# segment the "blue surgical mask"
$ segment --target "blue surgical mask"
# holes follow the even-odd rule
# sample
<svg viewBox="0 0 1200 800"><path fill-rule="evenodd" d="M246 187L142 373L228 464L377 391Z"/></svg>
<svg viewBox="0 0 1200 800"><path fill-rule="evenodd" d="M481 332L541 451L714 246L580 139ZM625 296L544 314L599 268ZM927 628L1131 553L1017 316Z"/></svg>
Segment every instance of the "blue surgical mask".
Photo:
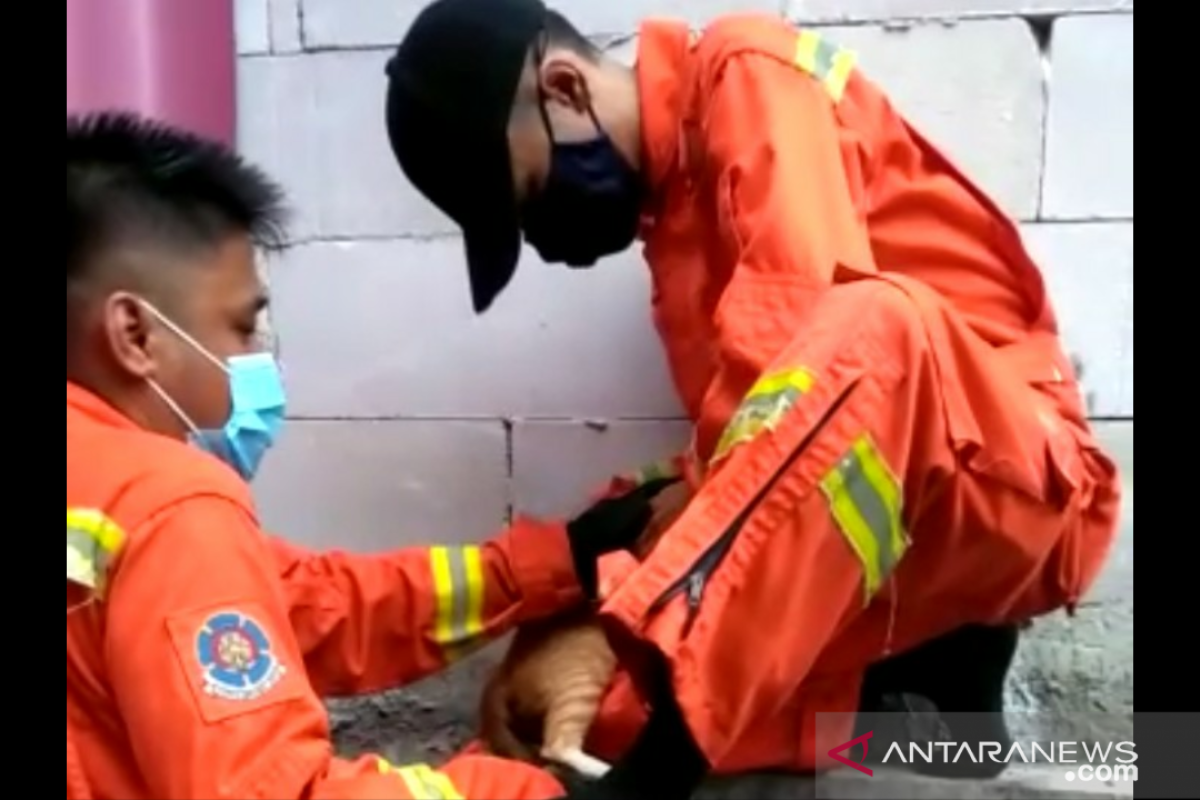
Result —
<svg viewBox="0 0 1200 800"><path fill-rule="evenodd" d="M189 429L191 443L228 464L247 482L253 479L267 451L273 446L284 421L286 406L286 396L278 363L270 351L231 357L223 362L149 303L144 306L178 336L228 376L230 389L231 414L221 429L200 429L168 393L152 379L149 384Z"/></svg>

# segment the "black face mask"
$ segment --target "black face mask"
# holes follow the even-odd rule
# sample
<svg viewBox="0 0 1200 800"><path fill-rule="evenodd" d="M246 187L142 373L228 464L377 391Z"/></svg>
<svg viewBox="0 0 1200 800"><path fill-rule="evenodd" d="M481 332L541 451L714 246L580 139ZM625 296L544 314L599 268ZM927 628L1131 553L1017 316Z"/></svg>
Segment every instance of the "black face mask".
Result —
<svg viewBox="0 0 1200 800"><path fill-rule="evenodd" d="M523 228L526 241L537 250L541 258L548 263L563 263L575 268L592 266L602 257L622 251L630 246L637 234L641 215L642 189L640 177L626 161L604 131L590 108L589 113L597 130L597 137L589 141L573 143L556 142L543 103L541 109L544 124L551 143L551 159L548 177L544 188L526 203L523 213Z"/></svg>

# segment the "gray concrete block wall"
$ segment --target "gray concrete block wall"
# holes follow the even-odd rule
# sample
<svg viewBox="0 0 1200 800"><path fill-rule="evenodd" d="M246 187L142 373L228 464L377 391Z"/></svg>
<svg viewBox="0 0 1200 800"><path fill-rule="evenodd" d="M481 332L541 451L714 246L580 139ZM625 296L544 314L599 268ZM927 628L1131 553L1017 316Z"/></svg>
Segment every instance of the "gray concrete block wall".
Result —
<svg viewBox="0 0 1200 800"><path fill-rule="evenodd" d="M648 314L648 279L637 252L624 253L584 275L545 265L527 253L514 284L485 318L471 314L459 239L452 224L408 187L388 153L382 121L385 58L425 0L238 0L240 142L245 151L284 181L298 210L292 250L269 267L275 304L272 314L291 391L293 421L257 486L266 521L278 532L310 545L374 551L406 544L481 538L498 529L512 511L570 514L610 472L674 450L687 437ZM1081 622L1046 621L1022 654L1026 664L1013 694L1024 702L1132 706L1133 132L1133 3L1120 0L702 0L563 0L556 5L593 35L616 38L628 58L639 17L680 14L697 24L727 9L759 9L819 27L859 52L866 72L889 91L902 110L1020 221L1030 248L1042 263L1068 345L1082 364L1091 413L1127 472L1127 509L1120 547Z"/></svg>

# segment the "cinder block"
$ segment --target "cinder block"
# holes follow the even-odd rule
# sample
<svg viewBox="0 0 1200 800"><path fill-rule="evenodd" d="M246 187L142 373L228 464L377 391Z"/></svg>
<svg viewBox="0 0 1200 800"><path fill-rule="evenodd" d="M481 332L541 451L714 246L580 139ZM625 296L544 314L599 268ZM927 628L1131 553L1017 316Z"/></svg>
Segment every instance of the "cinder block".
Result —
<svg viewBox="0 0 1200 800"><path fill-rule="evenodd" d="M301 0L304 13L305 41L310 48L394 47L408 29L416 15L430 0L357 0L351 3L344 0ZM733 11L758 10L773 13L780 12L782 0L626 0L620 3L603 3L590 0L549 0L548 5L564 14L582 31L589 34L633 33L642 19L650 15L675 17L701 22L720 14Z"/></svg>
<svg viewBox="0 0 1200 800"><path fill-rule="evenodd" d="M678 406L665 372L665 362L650 320L648 271L633 253L606 261L586 273L543 264L528 250L512 284L488 313L478 318L471 309L462 244L455 238L426 241L405 240L320 243L297 248L272 269L275 327L279 333L296 415L326 417L434 416L677 417Z"/></svg>
<svg viewBox="0 0 1200 800"><path fill-rule="evenodd" d="M303 32L305 44L311 48L339 48L394 47L401 39L417 15L432 0L355 0L351 3L344 0L297 0L302 10Z"/></svg>
<svg viewBox="0 0 1200 800"><path fill-rule="evenodd" d="M833 41L857 51L864 74L886 90L900 111L966 173L994 198L1007 212L1024 220L1036 216L1040 175L1044 110L1043 79L1039 50L1031 30L1021 19L1002 19L951 24L929 23L900 27L869 26L831 27L824 31Z"/></svg>
<svg viewBox="0 0 1200 800"><path fill-rule="evenodd" d="M239 142L243 151L285 185L299 211L293 231L294 240L430 235L455 231L453 224L410 186L393 158L387 140L384 118L386 54L378 51L345 51L242 59L239 65Z"/></svg>
<svg viewBox="0 0 1200 800"><path fill-rule="evenodd" d="M300 0L268 0L270 6L269 13L269 21L271 34L272 50L275 54L297 52L303 48L301 32L301 15Z"/></svg>
<svg viewBox="0 0 1200 800"><path fill-rule="evenodd" d="M269 17L269 0L235 0L235 35L238 55L253 55L269 53L271 49Z"/></svg>
<svg viewBox="0 0 1200 800"><path fill-rule="evenodd" d="M513 481L512 495L514 511L544 517L574 516L588 506L593 493L604 486L611 477L636 469L657 459L674 456L686 448L691 425L684 421L664 421L616 422L605 426L576 421L556 422L519 422L514 426L512 443Z"/></svg>
<svg viewBox="0 0 1200 800"><path fill-rule="evenodd" d="M1046 159L1042 216L1048 219L1132 218L1134 205L1134 29L1133 14L1061 18L1053 27L1051 85L1046 140Z"/></svg>
<svg viewBox="0 0 1200 800"><path fill-rule="evenodd" d="M507 514L507 435L501 422L401 421L376 422L356 421L312 422L292 421L284 429L278 447L268 456L254 487L265 528L290 540L317 548L372 552L413 545L478 541L499 531Z"/></svg>
<svg viewBox="0 0 1200 800"><path fill-rule="evenodd" d="M1068 350L1079 357L1083 367L1082 382L1087 393L1090 415L1104 417L1132 417L1134 409L1133 357L1134 353L1134 225L1130 223L1029 224L1023 227L1023 236L1031 254L1039 262L1059 320L1061 333Z"/></svg>
<svg viewBox="0 0 1200 800"><path fill-rule="evenodd" d="M237 67L237 105L238 145L241 152L284 186L294 213L290 227L292 236L300 240L314 235L317 223L315 201L316 176L311 166L317 162L310 152L313 136L305 130L311 123L313 100L311 80L311 63L306 56L240 58Z"/></svg>
<svg viewBox="0 0 1200 800"><path fill-rule="evenodd" d="M929 17L954 18L1024 14L1046 15L1050 14L1124 10L1133 11L1134 0L787 0L788 18L812 22L846 22L883 21Z"/></svg>
<svg viewBox="0 0 1200 800"><path fill-rule="evenodd" d="M782 15L782 0L625 0L615 3L594 2L594 0L547 0L547 4L561 12L586 34L616 34L636 32L642 20L652 17L682 19L699 26L724 14L742 12L759 12Z"/></svg>

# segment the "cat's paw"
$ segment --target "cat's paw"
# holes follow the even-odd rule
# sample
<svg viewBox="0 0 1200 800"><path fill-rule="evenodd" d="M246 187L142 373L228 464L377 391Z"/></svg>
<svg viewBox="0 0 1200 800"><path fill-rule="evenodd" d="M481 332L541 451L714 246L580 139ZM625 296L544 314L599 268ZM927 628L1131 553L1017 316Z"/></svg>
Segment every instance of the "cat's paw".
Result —
<svg viewBox="0 0 1200 800"><path fill-rule="evenodd" d="M611 768L608 763L591 756L576 748L571 748L542 753L544 757L569 767L585 777L596 779L603 777Z"/></svg>

